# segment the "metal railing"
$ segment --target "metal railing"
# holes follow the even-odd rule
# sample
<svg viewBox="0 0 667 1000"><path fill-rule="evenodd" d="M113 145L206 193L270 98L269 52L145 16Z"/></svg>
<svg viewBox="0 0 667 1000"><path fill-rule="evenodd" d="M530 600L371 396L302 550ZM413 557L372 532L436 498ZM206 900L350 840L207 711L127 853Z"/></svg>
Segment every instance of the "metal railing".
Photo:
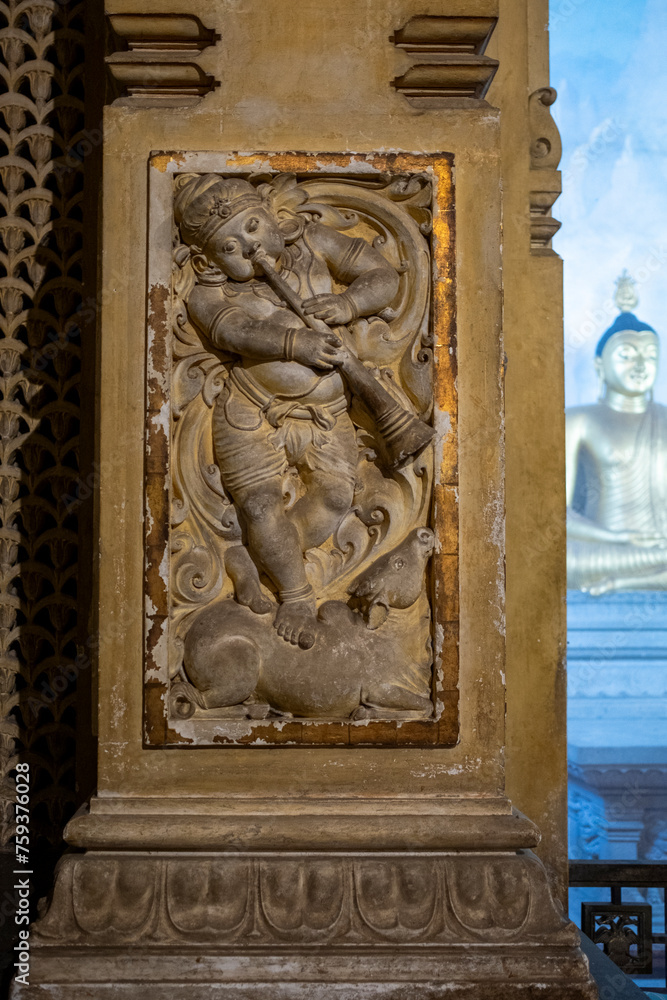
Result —
<svg viewBox="0 0 667 1000"><path fill-rule="evenodd" d="M581 930L596 944L602 943L605 954L624 972L631 977L653 974L653 945L662 945L665 949L666 978L664 987L648 986L642 988L653 994L667 995L667 890L661 905L664 910L665 932L653 933L653 906L648 902L623 902L623 889L667 889L667 863L653 862L570 860L569 865L569 888L605 887L611 890L611 902L582 902Z"/></svg>

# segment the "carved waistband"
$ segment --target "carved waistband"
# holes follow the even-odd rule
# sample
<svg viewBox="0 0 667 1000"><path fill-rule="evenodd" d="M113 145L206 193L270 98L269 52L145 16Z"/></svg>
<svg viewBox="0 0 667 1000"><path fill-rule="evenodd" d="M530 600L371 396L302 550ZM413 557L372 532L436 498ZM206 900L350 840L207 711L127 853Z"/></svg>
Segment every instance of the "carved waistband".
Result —
<svg viewBox="0 0 667 1000"><path fill-rule="evenodd" d="M258 406L272 426L279 427L287 417L314 421L321 429L332 429L339 414L347 410L347 401L344 395L328 403L307 403L271 394L258 384L247 371L239 366L233 366L229 377L233 384L245 397Z"/></svg>

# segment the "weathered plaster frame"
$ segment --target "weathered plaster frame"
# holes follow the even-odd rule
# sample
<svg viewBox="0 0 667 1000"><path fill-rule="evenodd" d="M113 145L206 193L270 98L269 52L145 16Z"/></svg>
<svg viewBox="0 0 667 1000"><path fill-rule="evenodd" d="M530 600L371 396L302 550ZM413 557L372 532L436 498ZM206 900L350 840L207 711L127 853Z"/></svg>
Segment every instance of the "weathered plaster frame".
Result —
<svg viewBox="0 0 667 1000"><path fill-rule="evenodd" d="M456 366L454 204L453 158L450 154L378 154L163 152L151 155L148 168L149 229L148 234L147 392L145 482L145 571L144 746L286 746L311 745L452 746L458 737L458 464ZM434 665L433 684L434 718L422 721L367 720L362 722L314 721L174 719L169 713L169 584L171 482L171 409L170 386L173 326L171 299L173 175L181 171L196 172L252 173L257 171L290 172L306 176L313 174L371 176L389 173L428 173L433 186L432 291L430 326L434 342L434 424L437 430L433 520L438 540L431 571L433 619Z"/></svg>
<svg viewBox="0 0 667 1000"><path fill-rule="evenodd" d="M235 149L330 149L342 141L325 129L315 137L290 117L290 146L280 130L260 130L251 146L247 126L219 113L220 90L205 98L203 112L175 120L171 112L105 110L104 243L101 296L100 388L99 733L98 788L88 811L70 822L66 837L72 846L106 850L121 842L128 849L182 849L195 842L207 849L280 844L291 849L326 844L328 849L420 843L420 849L471 843L470 813L496 837L510 834L523 847L535 842L532 824L519 828L504 793L504 528L502 396L501 197L498 111L487 108L441 112L438 146L452 152L456 166L456 305L459 487L459 739L455 746L329 746L327 750L303 743L282 754L281 748L213 747L145 748L143 734L145 362L148 166L152 150L180 149L216 151L220 157ZM382 101L366 106L350 124L343 146L370 156L380 147L412 151L433 148L433 123L430 117L404 113L403 97L388 92Z"/></svg>

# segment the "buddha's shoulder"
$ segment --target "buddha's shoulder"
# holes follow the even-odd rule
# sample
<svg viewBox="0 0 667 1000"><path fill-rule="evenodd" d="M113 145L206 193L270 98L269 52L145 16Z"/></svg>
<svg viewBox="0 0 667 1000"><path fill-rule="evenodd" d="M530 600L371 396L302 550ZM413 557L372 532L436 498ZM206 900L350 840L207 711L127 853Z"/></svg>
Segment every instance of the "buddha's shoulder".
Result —
<svg viewBox="0 0 667 1000"><path fill-rule="evenodd" d="M593 442L599 441L607 436L609 424L609 408L599 403L568 408L566 412L566 430L568 441Z"/></svg>
<svg viewBox="0 0 667 1000"><path fill-rule="evenodd" d="M652 411L661 422L667 423L667 405L662 404L654 402L652 405Z"/></svg>
<svg viewBox="0 0 667 1000"><path fill-rule="evenodd" d="M569 424L584 424L590 422L595 422L603 418L603 413L606 408L597 403L567 408L566 413L566 422Z"/></svg>
<svg viewBox="0 0 667 1000"><path fill-rule="evenodd" d="M577 427L583 429L587 427L608 426L610 419L610 412L608 407L601 403L595 403L566 409L566 421L568 428ZM667 406L653 402L651 406L651 411L655 419L667 426Z"/></svg>

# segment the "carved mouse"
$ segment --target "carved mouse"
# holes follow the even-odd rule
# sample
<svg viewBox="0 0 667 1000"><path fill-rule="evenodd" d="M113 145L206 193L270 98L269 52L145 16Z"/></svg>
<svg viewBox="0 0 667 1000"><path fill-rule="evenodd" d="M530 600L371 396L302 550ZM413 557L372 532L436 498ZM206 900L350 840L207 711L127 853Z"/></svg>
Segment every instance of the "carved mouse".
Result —
<svg viewBox="0 0 667 1000"><path fill-rule="evenodd" d="M259 615L229 599L217 602L197 615L185 639L184 664L189 682L176 684L172 693L176 713L187 718L198 707L205 709L224 709L230 716L264 718L269 712L304 717L365 719L373 717L424 718L432 713L430 656L414 645L415 628L412 619L420 613L417 603L422 593L424 568L435 543L433 533L424 527L410 533L402 543L363 574L352 589L362 606L377 623L370 627L361 616L341 601L330 601L320 606L318 635L312 649L296 650L276 636L270 615ZM398 629L375 631L391 607L409 616Z"/></svg>
<svg viewBox="0 0 667 1000"><path fill-rule="evenodd" d="M352 598L352 604L363 612L368 628L375 630L385 622L390 608L405 609L415 603L421 590L425 565L433 550L435 539L430 528L422 527L413 530L402 543L377 561L356 579L348 590Z"/></svg>

